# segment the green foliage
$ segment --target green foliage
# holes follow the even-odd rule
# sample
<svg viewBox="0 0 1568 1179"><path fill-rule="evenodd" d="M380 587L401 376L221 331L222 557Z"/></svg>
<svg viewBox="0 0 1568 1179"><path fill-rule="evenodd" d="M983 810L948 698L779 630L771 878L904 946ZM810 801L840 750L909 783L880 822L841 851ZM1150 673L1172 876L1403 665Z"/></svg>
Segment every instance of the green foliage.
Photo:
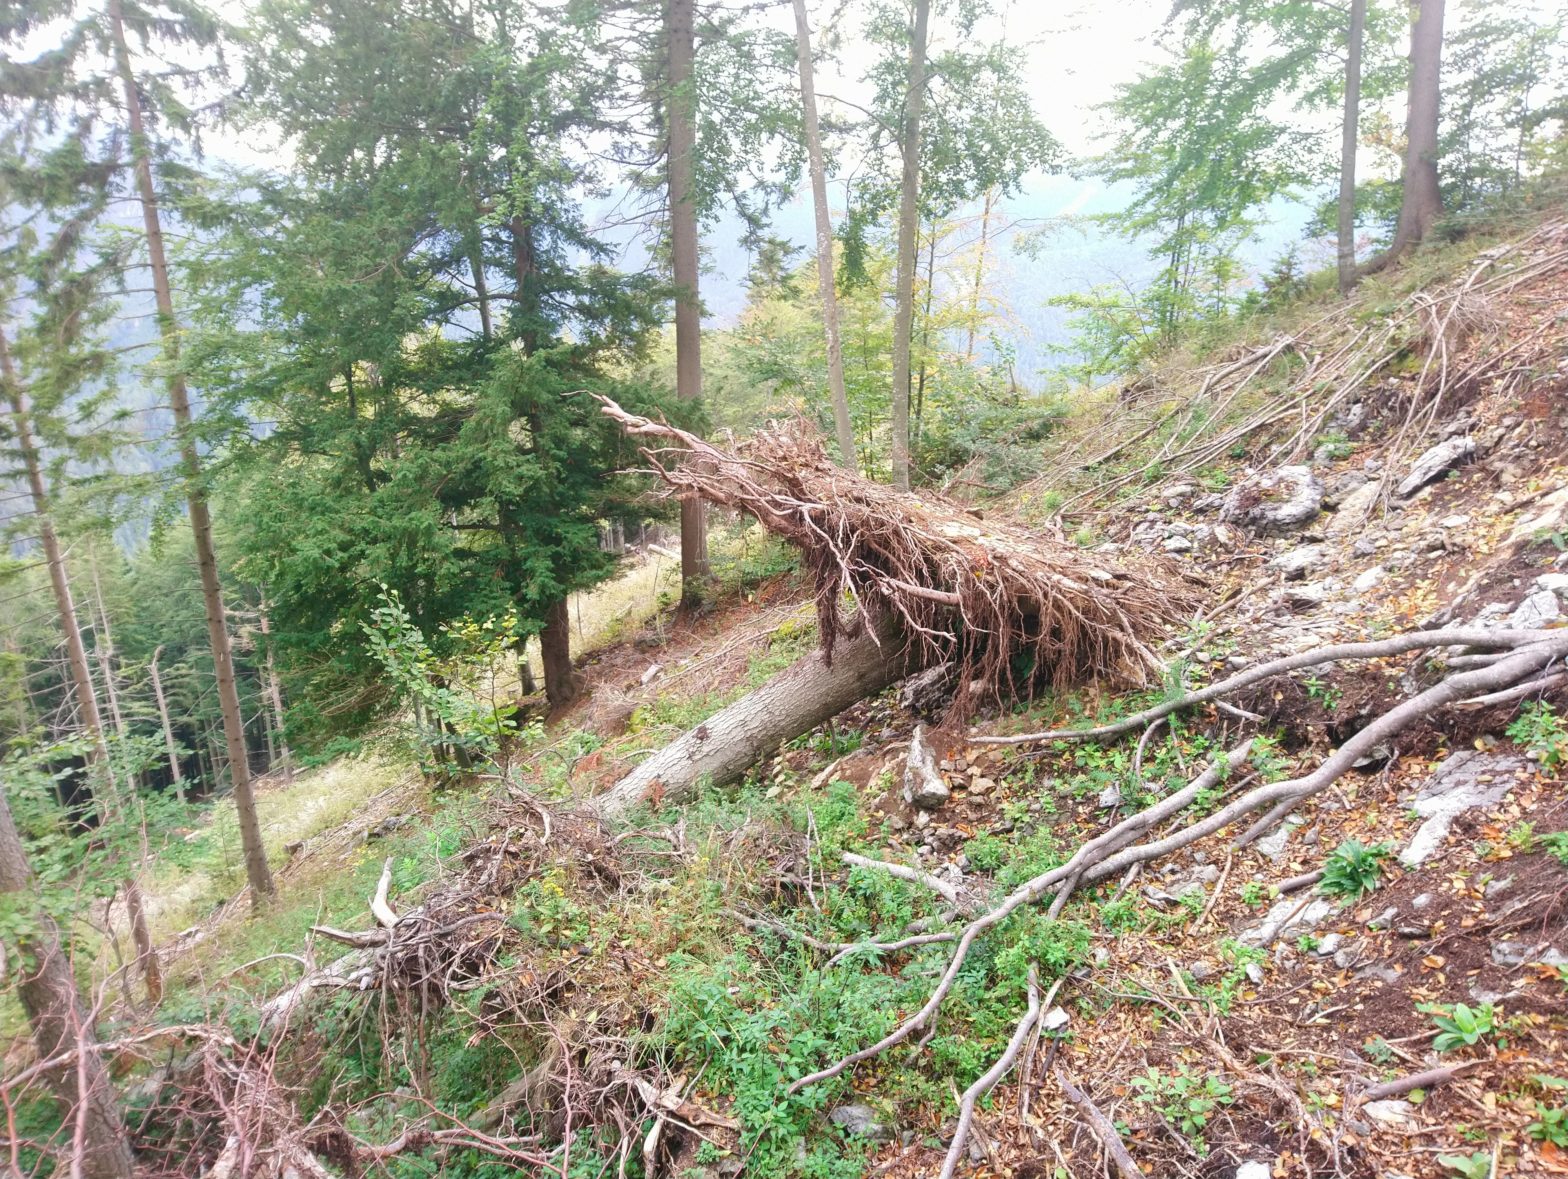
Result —
<svg viewBox="0 0 1568 1179"><path fill-rule="evenodd" d="M1560 864L1568 869L1568 831L1548 833L1538 838L1540 846Z"/></svg>
<svg viewBox="0 0 1568 1179"><path fill-rule="evenodd" d="M1438 1032L1433 1041L1434 1049L1441 1053L1464 1047L1473 1047L1496 1031L1496 1009L1490 1004L1481 1004L1473 1008L1461 1002L1451 1006L1436 1004L1419 1004L1417 1011L1431 1015Z"/></svg>
<svg viewBox="0 0 1568 1179"><path fill-rule="evenodd" d="M1325 862L1319 889L1328 895L1357 899L1377 889L1382 875L1382 863L1392 851L1387 845L1364 846L1358 840L1350 839L1340 844Z"/></svg>
<svg viewBox="0 0 1568 1179"><path fill-rule="evenodd" d="M1463 1179L1488 1179L1492 1174L1493 1156L1488 1152L1480 1151L1468 1155L1438 1154L1437 1159L1438 1163L1458 1175Z"/></svg>
<svg viewBox="0 0 1568 1179"><path fill-rule="evenodd" d="M1554 771L1568 761L1568 725L1552 704L1542 701L1534 701L1523 706L1518 717L1511 723L1506 731L1509 737L1528 751L1546 771Z"/></svg>
<svg viewBox="0 0 1568 1179"><path fill-rule="evenodd" d="M1164 1072L1151 1066L1144 1074L1133 1077L1131 1083L1136 1092L1135 1099L1151 1106L1191 1140L1200 1154L1208 1153L1204 1133L1210 1120L1219 1108L1236 1102L1233 1087L1217 1074L1197 1074L1183 1064L1176 1072Z"/></svg>
<svg viewBox="0 0 1568 1179"><path fill-rule="evenodd" d="M1526 1129L1530 1136L1537 1141L1549 1143L1560 1149L1568 1149L1568 1108L1549 1105L1538 1100L1535 1104L1535 1120L1528 1124Z"/></svg>

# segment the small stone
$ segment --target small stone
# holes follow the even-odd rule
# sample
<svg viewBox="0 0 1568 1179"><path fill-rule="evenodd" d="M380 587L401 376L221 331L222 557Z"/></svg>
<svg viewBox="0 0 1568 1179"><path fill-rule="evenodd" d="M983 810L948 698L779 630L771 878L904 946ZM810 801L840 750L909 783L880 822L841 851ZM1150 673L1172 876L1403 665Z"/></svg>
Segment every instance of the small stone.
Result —
<svg viewBox="0 0 1568 1179"><path fill-rule="evenodd" d="M1398 982L1401 976L1398 970L1383 964L1372 964L1357 970L1354 977L1359 980L1373 979L1386 984L1393 984Z"/></svg>
<svg viewBox="0 0 1568 1179"><path fill-rule="evenodd" d="M1202 982L1213 976L1216 970L1211 964L1201 961L1192 963L1189 967L1188 973L1195 982Z"/></svg>
<svg viewBox="0 0 1568 1179"><path fill-rule="evenodd" d="M1546 573L1537 577L1534 582L1534 588L1538 591L1552 592L1561 601L1568 604L1568 574L1560 573Z"/></svg>
<svg viewBox="0 0 1568 1179"><path fill-rule="evenodd" d="M1253 962L1248 962L1245 967L1245 974L1248 980L1254 985L1261 985L1264 981L1264 972L1260 964Z"/></svg>
<svg viewBox="0 0 1568 1179"><path fill-rule="evenodd" d="M923 811L942 806L952 795L943 779L933 750L926 736L924 725L917 725L913 735L905 766L903 793L905 800Z"/></svg>
<svg viewBox="0 0 1568 1179"><path fill-rule="evenodd" d="M1321 958L1332 958L1343 946L1345 939L1343 935L1336 932L1327 934L1320 938L1316 948L1312 953Z"/></svg>
<svg viewBox="0 0 1568 1179"><path fill-rule="evenodd" d="M872 1141L885 1142L893 1140L894 1132L890 1127L878 1120L875 1111L863 1104L849 1104L834 1108L829 1115L831 1123L839 1126L850 1134Z"/></svg>
<svg viewBox="0 0 1568 1179"><path fill-rule="evenodd" d="M1122 793L1119 784L1111 783L1100 793L1097 806L1101 809L1112 809L1120 805L1122 798Z"/></svg>
<svg viewBox="0 0 1568 1179"><path fill-rule="evenodd" d="M1449 470L1473 457L1478 449L1474 439L1468 436L1458 436L1444 441L1424 452L1412 465L1397 489L1399 497L1408 497Z"/></svg>
<svg viewBox="0 0 1568 1179"><path fill-rule="evenodd" d="M1304 545L1284 553L1269 562L1269 567L1281 572L1286 580L1304 580L1308 572L1322 565L1326 558L1326 551L1323 545Z"/></svg>
<svg viewBox="0 0 1568 1179"><path fill-rule="evenodd" d="M1350 970L1355 964L1359 955L1355 949L1347 946L1338 950L1333 956L1333 962L1336 968L1342 970Z"/></svg>
<svg viewBox="0 0 1568 1179"><path fill-rule="evenodd" d="M1162 548L1169 553L1182 553L1191 551L1194 547L1193 542L1185 536L1174 535L1165 539L1162 544Z"/></svg>
<svg viewBox="0 0 1568 1179"><path fill-rule="evenodd" d="M1398 916L1398 911L1396 907L1390 906L1384 910L1377 916L1366 923L1369 929L1385 929L1391 926Z"/></svg>
<svg viewBox="0 0 1568 1179"><path fill-rule="evenodd" d="M1492 945L1492 962L1501 967L1510 968L1540 963L1551 967L1568 966L1568 954L1546 943L1530 943L1503 941Z"/></svg>
<svg viewBox="0 0 1568 1179"><path fill-rule="evenodd" d="M1286 534L1306 524L1320 513L1325 487L1309 467L1297 465L1284 467L1242 481L1226 494L1220 510L1220 519L1225 522L1244 524L1263 534Z"/></svg>
<svg viewBox="0 0 1568 1179"><path fill-rule="evenodd" d="M1233 1179L1271 1179L1272 1171L1270 1164L1266 1162L1249 1161L1241 1164L1234 1173Z"/></svg>
<svg viewBox="0 0 1568 1179"><path fill-rule="evenodd" d="M1463 514L1454 514L1444 518L1440 523L1442 528L1449 529L1454 529L1462 527L1470 523L1471 516Z"/></svg>
<svg viewBox="0 0 1568 1179"><path fill-rule="evenodd" d="M1376 1121L1388 1125L1402 1125L1411 1122L1414 1117L1414 1107L1404 1100L1392 1099L1368 1102L1360 1107L1362 1113Z"/></svg>
<svg viewBox="0 0 1568 1179"><path fill-rule="evenodd" d="M1065 1009L1059 1006L1054 1006L1041 1018L1041 1025L1047 1031L1057 1031L1067 1026L1070 1021L1070 1015Z"/></svg>
<svg viewBox="0 0 1568 1179"><path fill-rule="evenodd" d="M1488 882L1484 888L1484 897L1487 901L1496 899L1510 888L1514 881L1512 875Z"/></svg>
<svg viewBox="0 0 1568 1179"><path fill-rule="evenodd" d="M1310 609L1322 605L1328 597L1328 591L1325 585L1316 582L1302 585L1294 585L1286 590L1286 600L1293 609Z"/></svg>
<svg viewBox="0 0 1568 1179"><path fill-rule="evenodd" d="M1366 592L1376 587L1383 579L1386 573L1382 566L1372 566L1354 579L1352 586L1357 592Z"/></svg>
<svg viewBox="0 0 1568 1179"><path fill-rule="evenodd" d="M1429 908L1434 900L1433 894L1429 892L1424 892L1413 898L1411 902L1412 907L1419 910Z"/></svg>
<svg viewBox="0 0 1568 1179"><path fill-rule="evenodd" d="M1260 852L1271 860L1277 861L1281 857L1290 838L1297 826L1287 820L1276 829L1267 835L1257 840L1255 845Z"/></svg>
<svg viewBox="0 0 1568 1179"><path fill-rule="evenodd" d="M1509 625L1521 629L1539 629L1555 623L1563 617L1562 607L1557 594L1549 589L1542 589L1529 594L1509 616Z"/></svg>
<svg viewBox="0 0 1568 1179"><path fill-rule="evenodd" d="M1367 482L1341 496L1337 510L1324 529L1329 537L1336 537L1348 535L1363 528L1380 495L1381 485L1375 482Z"/></svg>

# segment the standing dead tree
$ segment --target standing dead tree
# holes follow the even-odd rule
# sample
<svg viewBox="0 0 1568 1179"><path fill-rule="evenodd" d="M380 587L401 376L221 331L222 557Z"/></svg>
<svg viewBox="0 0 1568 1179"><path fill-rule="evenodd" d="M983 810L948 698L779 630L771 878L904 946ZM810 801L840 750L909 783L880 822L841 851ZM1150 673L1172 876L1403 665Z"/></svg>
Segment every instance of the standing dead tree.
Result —
<svg viewBox="0 0 1568 1179"><path fill-rule="evenodd" d="M1022 696L1041 684L1062 689L1096 679L1136 684L1160 666L1146 641L1180 606L1184 595L1173 591L1159 565L1132 573L1058 537L983 517L934 495L915 495L869 481L832 463L815 431L804 423L773 424L730 453L667 424L636 416L602 397L605 412L631 434L651 441L642 451L658 476L682 498L697 497L744 512L797 548L814 582L821 648L764 688L725 709L642 765L597 802L601 815L619 815L657 790L666 798L681 797L705 777L717 783L732 779L780 741L807 731L854 701L926 665L951 660L959 686L948 716L959 720L981 702Z"/></svg>

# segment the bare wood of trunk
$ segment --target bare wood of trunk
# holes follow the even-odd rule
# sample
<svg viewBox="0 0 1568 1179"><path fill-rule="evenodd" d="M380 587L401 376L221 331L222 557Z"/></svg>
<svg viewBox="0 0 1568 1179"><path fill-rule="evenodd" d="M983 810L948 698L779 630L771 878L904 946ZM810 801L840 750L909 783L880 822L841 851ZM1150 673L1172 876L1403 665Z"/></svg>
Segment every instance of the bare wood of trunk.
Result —
<svg viewBox="0 0 1568 1179"><path fill-rule="evenodd" d="M853 429L848 404L844 378L842 347L835 285L833 238L815 88L809 24L805 0L794 0L798 60L809 173L813 196L819 291L822 305L829 389L833 407L836 438L842 463L847 470L857 470Z"/></svg>
<svg viewBox="0 0 1568 1179"><path fill-rule="evenodd" d="M74 1066L58 1068L47 1075L67 1123L77 1126L78 1142L70 1172L86 1179L129 1179L133 1170L131 1149L118 1099L98 1048L95 1030L77 991L76 980L54 919L40 907L29 912L24 932L16 939L22 963L16 982L17 994L26 1012L39 1058L46 1061L72 1050L80 1053ZM0 790L0 894L34 894L36 886L4 792Z"/></svg>
<svg viewBox="0 0 1568 1179"><path fill-rule="evenodd" d="M1416 0L1411 6L1412 17L1409 80L1407 98L1406 146L1402 174L1402 203L1395 234L1389 248L1362 269L1363 275L1383 270L1424 239L1443 211L1437 161L1441 89L1441 55L1443 38L1444 0Z"/></svg>
<svg viewBox="0 0 1568 1179"><path fill-rule="evenodd" d="M1362 50L1367 0L1350 0L1342 132L1341 157L1337 214L1337 259L1339 291L1346 295L1355 285L1357 275L1355 253L1355 212L1356 164L1358 141Z"/></svg>
<svg viewBox="0 0 1568 1179"><path fill-rule="evenodd" d="M667 164L672 268L675 291L676 394L684 400L697 401L702 395L699 253L694 176L696 98L693 79L695 60L694 0L665 0L669 97L667 103ZM689 605L701 599L709 570L705 512L700 498L684 498L681 503L682 596Z"/></svg>
<svg viewBox="0 0 1568 1179"><path fill-rule="evenodd" d="M897 243L892 388L892 459L894 487L908 491L910 484L910 384L914 289L919 211L920 147L925 81L925 62L930 6L929 0L915 0L901 146L903 154Z"/></svg>
<svg viewBox="0 0 1568 1179"><path fill-rule="evenodd" d="M33 435L26 393L10 352L8 339L0 330L0 378L4 382L11 411L11 423L23 460L28 486L58 614L66 642L68 667L83 729L89 741L93 799L102 822L119 817L117 791L105 741L101 715L77 615L67 566L53 522L49 492ZM138 952L138 964L150 998L155 1004L161 999L162 985L158 958L145 922L139 889L134 876L126 884L129 911ZM112 679L106 663L105 677Z"/></svg>
<svg viewBox="0 0 1568 1179"><path fill-rule="evenodd" d="M149 663L149 674L160 719L172 780L178 800L183 804L186 800L183 772L176 742L174 737L165 694L163 688L158 663L163 648L161 644L155 650Z"/></svg>
<svg viewBox="0 0 1568 1179"><path fill-rule="evenodd" d="M249 771L247 747L213 539L211 519L198 448L192 432L192 413L186 382L179 368L179 330L175 317L170 279L140 95L127 43L120 0L109 0L109 14L116 71L123 89L135 178L141 206L165 362L169 369L168 385L198 566L234 798L253 907L264 907L277 891L267 859Z"/></svg>

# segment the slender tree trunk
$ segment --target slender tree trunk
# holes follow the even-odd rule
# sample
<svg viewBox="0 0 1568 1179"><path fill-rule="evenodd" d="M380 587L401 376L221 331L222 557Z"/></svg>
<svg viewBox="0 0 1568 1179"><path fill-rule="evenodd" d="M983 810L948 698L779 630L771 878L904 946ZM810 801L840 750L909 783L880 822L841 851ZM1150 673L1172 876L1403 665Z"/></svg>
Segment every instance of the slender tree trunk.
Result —
<svg viewBox="0 0 1568 1179"><path fill-rule="evenodd" d="M163 648L160 644L155 650L149 664L149 673L165 742L171 777L178 800L183 804L186 800L183 773L158 666L158 660Z"/></svg>
<svg viewBox="0 0 1568 1179"><path fill-rule="evenodd" d="M270 624L264 601L260 607L259 620L260 630L266 642L265 674L267 691L272 716L277 735L279 761L283 768L284 782L293 781L292 755L286 739L285 726L285 716L279 678L276 672L274 656L270 640Z"/></svg>
<svg viewBox="0 0 1568 1179"><path fill-rule="evenodd" d="M38 1057L44 1061L68 1052L80 1052L79 1057L47 1075L60 1102L65 1126L74 1127L80 1144L68 1173L88 1179L129 1179L134 1169L129 1139L117 1096L97 1046L96 1033L78 993L70 962L63 948L56 923L42 908L17 906L28 918L14 943L20 959L16 989L30 1024ZM0 790L0 896L35 894L36 888L5 794Z"/></svg>
<svg viewBox="0 0 1568 1179"><path fill-rule="evenodd" d="M694 0L665 0L669 97L667 103L667 164L672 273L675 290L676 394L684 400L697 401L702 395L700 267L694 176L696 98L693 77L695 59ZM709 564L704 505L698 497L681 500L682 598L688 606L701 601L709 573Z"/></svg>
<svg viewBox="0 0 1568 1179"><path fill-rule="evenodd" d="M845 386L838 306L835 287L833 239L815 88L809 26L805 0L794 0L798 60L809 173L813 196L819 291L822 305L829 389L833 407L836 437L842 463L847 470L857 471L853 430Z"/></svg>
<svg viewBox="0 0 1568 1179"><path fill-rule="evenodd" d="M1441 88L1441 57L1443 37L1444 0L1413 0L1405 152L1402 176L1402 203L1395 234L1389 248L1367 265L1361 273L1374 273L1387 267L1426 238L1444 211L1437 162Z"/></svg>
<svg viewBox="0 0 1568 1179"><path fill-rule="evenodd" d="M145 866L145 829L140 834L141 851L124 887L133 943L137 954L137 971L143 978L150 1003L155 1007L161 1000L163 991L160 960L147 922L139 877ZM127 732L114 681L114 645L108 616L105 607L98 566L95 558L91 565L99 629L95 639L95 648L115 733L124 748ZM111 766L106 760L104 768L109 778L109 790L116 800L116 817L124 820L126 816L119 802L120 796ZM138 779L132 774L130 798L135 802Z"/></svg>
<svg viewBox="0 0 1568 1179"><path fill-rule="evenodd" d="M980 236L971 293L965 355L966 364L972 364L974 359L980 306L986 270L991 221L997 200L997 190L994 186L987 189L984 196ZM1354 0L1363 4L1365 0Z"/></svg>
<svg viewBox="0 0 1568 1179"><path fill-rule="evenodd" d="M934 270L937 239L937 226L934 218L930 224L925 286L922 295L922 322L921 335L922 349L916 383L916 391L911 432L912 449L917 448L922 435L924 402L927 385L931 335L931 321L934 293Z"/></svg>
<svg viewBox="0 0 1568 1179"><path fill-rule="evenodd" d="M1364 37L1367 0L1351 0L1348 33L1337 217L1337 254L1339 291L1343 295L1352 290L1357 278L1355 251L1355 219L1356 163L1358 143L1362 45Z"/></svg>
<svg viewBox="0 0 1568 1179"><path fill-rule="evenodd" d="M891 446L893 481L900 490L910 489L910 401L911 349L919 212L920 151L930 0L914 0L914 19L910 46L908 78L901 143L903 157L898 232L892 372L892 431Z"/></svg>
<svg viewBox="0 0 1568 1179"><path fill-rule="evenodd" d="M125 35L120 0L108 0L116 68L123 87L136 182L140 198L165 362L169 368L168 384L199 571L235 804L253 908L264 907L277 892L267 860L250 776L245 735L213 539L211 519L198 448L192 430L192 413L186 383L178 365L179 339L160 218L138 88Z"/></svg>
<svg viewBox="0 0 1568 1179"><path fill-rule="evenodd" d="M120 816L118 794L104 736L102 721L74 602L67 566L53 523L49 496L38 450L34 442L26 395L11 355L7 338L0 330L0 379L4 383L11 411L11 425L21 454L56 606L66 644L68 665L84 733L90 742L91 786L100 821L106 823ZM152 1003L161 1000L162 988L160 964L144 920L136 920L141 911L139 887L133 875L126 885L128 898L134 896L137 904L131 911L134 937L138 948L138 965ZM105 676L112 681L112 674L105 663Z"/></svg>
<svg viewBox="0 0 1568 1179"><path fill-rule="evenodd" d="M564 596L549 608L539 639L546 696L551 708L559 708L571 702L577 696L578 684L570 653L570 620L568 599Z"/></svg>

